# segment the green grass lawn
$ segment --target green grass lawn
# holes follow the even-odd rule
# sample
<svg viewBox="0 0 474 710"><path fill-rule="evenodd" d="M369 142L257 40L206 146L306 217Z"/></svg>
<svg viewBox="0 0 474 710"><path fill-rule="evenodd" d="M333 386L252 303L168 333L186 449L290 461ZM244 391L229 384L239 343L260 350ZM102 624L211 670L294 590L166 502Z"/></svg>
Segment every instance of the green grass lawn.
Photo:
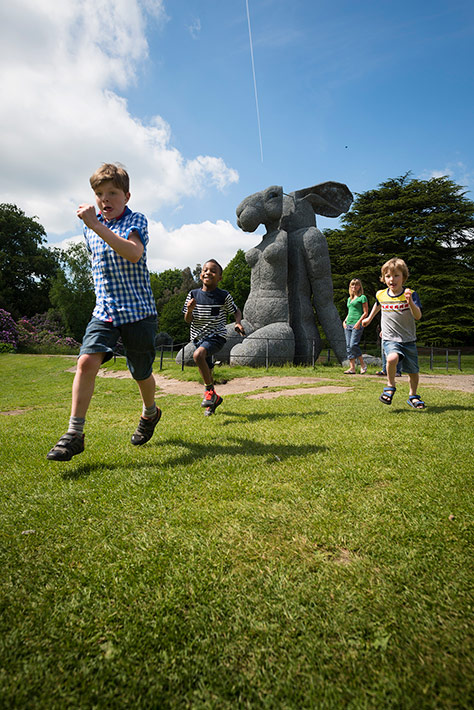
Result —
<svg viewBox="0 0 474 710"><path fill-rule="evenodd" d="M140 411L138 391L133 381L99 377L86 425L86 451L66 464L46 461L46 453L65 430L69 416L73 358L0 355L0 708L129 708L298 709L471 708L474 702L473 637L473 395L427 387L419 388L429 408L419 413L407 407L407 377L400 383L391 408L377 401L383 382L374 378L346 378L340 368L287 368L274 371L222 368L217 373L223 380L241 374L313 374L353 388L350 393L250 399L243 395L228 395L215 417L204 418L199 397L170 395L157 399L164 414L152 440L142 448L129 444ZM198 380L197 370L190 368L181 376Z"/></svg>

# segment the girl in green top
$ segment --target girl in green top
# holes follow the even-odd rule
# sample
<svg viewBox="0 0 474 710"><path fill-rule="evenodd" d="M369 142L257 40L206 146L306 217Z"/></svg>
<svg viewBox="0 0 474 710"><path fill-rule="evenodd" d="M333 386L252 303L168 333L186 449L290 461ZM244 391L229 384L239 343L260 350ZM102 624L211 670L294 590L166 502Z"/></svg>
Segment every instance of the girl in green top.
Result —
<svg viewBox="0 0 474 710"><path fill-rule="evenodd" d="M359 359L360 365L360 374L364 374L367 370L359 344L363 333L362 320L368 316L368 302L367 298L364 294L362 284L360 280L356 278L351 280L349 287L349 296L347 302L348 313L343 323L345 331L347 354L350 364L350 369L346 370L344 374L356 374L356 359Z"/></svg>

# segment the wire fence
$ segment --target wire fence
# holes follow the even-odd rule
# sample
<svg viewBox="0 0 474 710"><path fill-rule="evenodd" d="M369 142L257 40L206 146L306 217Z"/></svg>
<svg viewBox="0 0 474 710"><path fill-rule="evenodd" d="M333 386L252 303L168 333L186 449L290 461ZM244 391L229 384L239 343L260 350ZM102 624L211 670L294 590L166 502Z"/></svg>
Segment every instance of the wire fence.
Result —
<svg viewBox="0 0 474 710"><path fill-rule="evenodd" d="M453 371L453 370L462 371L463 359L471 358L474 362L474 348L448 348L429 346L418 346L418 358L421 369ZM280 339L282 343L291 341L286 339L266 338L254 338L253 341L260 340L264 341L264 352L253 356L257 366L268 368L272 365L283 366L289 363L287 356L275 354L275 342ZM315 341L308 341L306 365L313 368L317 365L324 365L339 364L338 358L331 348L325 347L318 352L319 346ZM180 353L179 361L182 371L189 362L186 357L185 347L189 343L173 343L158 346L160 365L160 371L164 369L165 360L176 360ZM381 364L381 353L379 345L366 343L363 347L363 353L380 359ZM239 355L234 353L231 358L238 363L239 358L248 362L249 354ZM219 363L219 352L213 360Z"/></svg>

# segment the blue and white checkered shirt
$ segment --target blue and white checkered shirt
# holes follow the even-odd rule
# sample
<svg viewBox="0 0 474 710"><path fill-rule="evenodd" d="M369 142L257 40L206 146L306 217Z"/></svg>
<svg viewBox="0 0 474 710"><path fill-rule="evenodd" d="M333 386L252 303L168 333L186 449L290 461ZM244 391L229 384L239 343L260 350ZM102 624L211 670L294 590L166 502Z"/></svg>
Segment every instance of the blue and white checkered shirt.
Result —
<svg viewBox="0 0 474 710"><path fill-rule="evenodd" d="M144 246L144 251L138 263L133 263L122 257L91 229L85 226L84 233L87 248L91 255L96 304L92 315L100 320L111 322L115 326L134 322L156 314L156 308L150 282L146 259L146 247L149 240L147 218L142 214L133 212L127 207L121 217L107 221L99 214L97 218L116 234L127 239L132 231L137 231Z"/></svg>

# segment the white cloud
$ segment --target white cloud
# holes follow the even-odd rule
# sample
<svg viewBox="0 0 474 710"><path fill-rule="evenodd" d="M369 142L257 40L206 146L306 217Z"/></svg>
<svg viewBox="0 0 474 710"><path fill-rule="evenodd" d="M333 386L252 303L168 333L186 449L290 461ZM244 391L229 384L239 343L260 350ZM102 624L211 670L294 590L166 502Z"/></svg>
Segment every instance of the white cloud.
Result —
<svg viewBox="0 0 474 710"><path fill-rule="evenodd" d="M215 258L224 268L235 255L238 249L246 251L259 242L261 235L245 233L233 226L229 221L219 220L215 223L208 221L195 224L185 224L175 230L167 230L161 222L149 220L149 243L147 249L147 261L149 270L158 273L167 269L184 268L189 267L193 269L198 263L202 264L210 258ZM73 244L83 240L82 234L65 239L53 246L66 249Z"/></svg>
<svg viewBox="0 0 474 710"><path fill-rule="evenodd" d="M0 73L2 85L2 101L0 107L0 154L2 165L0 189L3 202L13 202L30 215L36 215L49 234L61 235L77 228L75 209L80 202L92 200L87 178L103 162L122 162L130 173L132 194L140 195L140 209L149 216L165 205L176 205L187 195L198 195L210 187L221 190L238 179L237 171L229 169L220 157L202 156L186 159L171 143L171 129L162 117L156 116L146 123L132 115L126 100L118 93L135 81L141 65L148 57L146 34L147 22L166 24L166 14L162 0L63 0L17 0L4 4L0 11Z"/></svg>
<svg viewBox="0 0 474 710"><path fill-rule="evenodd" d="M201 23L199 18L195 18L191 24L190 26L189 24L188 30L193 38L193 39L197 39L199 37L201 30Z"/></svg>
<svg viewBox="0 0 474 710"><path fill-rule="evenodd" d="M426 169L419 177L426 180L446 176L448 177L461 186L468 186L473 183L474 177L472 170L471 172L463 161L454 161L445 165L445 169Z"/></svg>
<svg viewBox="0 0 474 710"><path fill-rule="evenodd" d="M235 255L238 249L246 251L259 241L259 237L254 234L249 235L236 228L228 221L219 220L215 223L207 221L197 224L186 224L175 230L167 231L161 222L150 221L149 226L148 264L150 271L159 272L172 268L194 268L197 263L202 264L207 260L214 257L224 268Z"/></svg>

